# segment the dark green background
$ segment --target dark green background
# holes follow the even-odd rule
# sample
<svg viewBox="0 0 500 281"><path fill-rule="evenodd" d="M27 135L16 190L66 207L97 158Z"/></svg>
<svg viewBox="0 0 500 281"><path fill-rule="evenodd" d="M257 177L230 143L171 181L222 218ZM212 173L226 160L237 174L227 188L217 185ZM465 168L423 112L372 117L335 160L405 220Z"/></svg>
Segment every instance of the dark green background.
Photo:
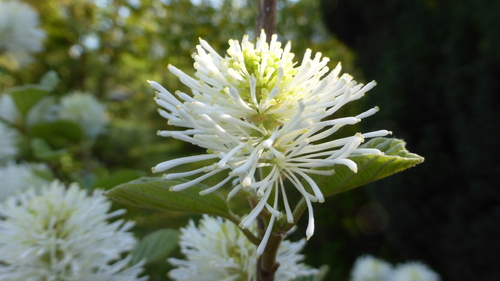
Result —
<svg viewBox="0 0 500 281"><path fill-rule="evenodd" d="M368 96L369 103L379 105L381 109L379 115L362 122L373 128L382 127L394 131L396 136L407 140L409 150L425 157L425 162L417 167L370 185L366 188L372 200L380 202L388 212L389 225L380 237L363 237L359 239L383 243L392 249L385 257L400 262L401 258L422 260L442 275L443 279L459 281L478 280L489 281L500 280L499 262L500 242L500 197L498 176L500 175L498 134L500 117L500 1L432 0L389 0L385 1L363 0L322 0L321 4L325 22L329 30L357 53L356 66L363 70L365 78L376 79L379 83ZM384 254L384 247L372 250L374 254Z"/></svg>

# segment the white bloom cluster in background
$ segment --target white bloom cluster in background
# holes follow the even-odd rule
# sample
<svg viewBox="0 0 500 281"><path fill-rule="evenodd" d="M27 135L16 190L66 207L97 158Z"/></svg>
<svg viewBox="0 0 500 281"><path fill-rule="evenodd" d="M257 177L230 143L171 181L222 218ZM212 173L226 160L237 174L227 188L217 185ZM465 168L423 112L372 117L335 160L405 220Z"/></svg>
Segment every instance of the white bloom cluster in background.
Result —
<svg viewBox="0 0 500 281"><path fill-rule="evenodd" d="M18 135L17 131L9 127L0 121L0 165L10 160L16 156L18 152L17 143L17 139ZM0 194L2 192L0 188Z"/></svg>
<svg viewBox="0 0 500 281"><path fill-rule="evenodd" d="M351 281L388 281L393 269L390 264L382 260L367 255L361 257L356 260L353 268L351 274Z"/></svg>
<svg viewBox="0 0 500 281"><path fill-rule="evenodd" d="M336 164L345 165L356 173L357 165L346 157L352 154L381 154L378 149L358 149L365 138L387 136L390 132L382 130L336 139L330 137L343 126L355 124L379 111L376 107L355 116L341 117L334 114L344 105L358 99L375 86L375 81L365 85L359 84L348 74L339 75L341 70L340 64L330 72L327 66L329 60L318 53L311 58L311 50L307 50L299 67L293 60L294 54L290 52L290 42L283 49L275 34L268 45L265 33L261 34L254 45L245 35L241 43L236 40L230 40L227 55L223 58L206 41L201 40L193 57L195 61L195 79L170 64L169 70L179 77L180 81L192 90L193 96L178 91L173 95L155 81L149 83L157 92L156 103L164 108L159 113L168 120L168 124L186 129L175 131L158 131L159 136L170 137L194 144L208 151L204 154L165 161L152 168L153 172L163 172L184 164L213 159L213 164L187 172L165 174L164 179L172 179L202 174L191 181L170 187L172 191L179 191L194 185L216 174L223 172L227 175L221 182L201 192L207 194L230 182L234 183L228 199L241 190L248 192L260 201L241 223L242 228L249 228L264 208L273 214L256 255L263 252L275 220L282 217L282 212L278 208L278 201L281 196L288 223L295 223L286 194L284 181L288 180L302 195L306 202L309 214L309 222L306 232L307 239L314 234L314 220L311 202L324 202L324 197L320 189L308 174L332 175L336 171L313 169L321 167L330 167ZM258 169L264 172L260 178Z"/></svg>
<svg viewBox="0 0 500 281"><path fill-rule="evenodd" d="M439 281L440 277L426 265L420 262L408 262L404 264L399 264L394 268L388 263L382 260L366 255L357 259L351 272L351 281Z"/></svg>
<svg viewBox="0 0 500 281"><path fill-rule="evenodd" d="M0 168L0 202L3 202L7 198L12 195L26 191L30 187L36 188L50 183L39 174L51 174L50 169L44 164L29 164L27 163L17 164L13 162L9 162L4 166Z"/></svg>
<svg viewBox="0 0 500 281"><path fill-rule="evenodd" d="M20 118L21 116L12 98L9 94L0 94L0 118L3 122L7 122L11 124L16 124Z"/></svg>
<svg viewBox="0 0 500 281"><path fill-rule="evenodd" d="M0 1L0 55L5 55L13 59L19 65L27 63L31 60L31 54L43 50L43 40L46 36L46 32L39 28L39 19L37 11L28 5L19 1L10 0L6 1Z"/></svg>
<svg viewBox="0 0 500 281"><path fill-rule="evenodd" d="M222 280L255 281L257 261L255 257L256 246L251 243L237 226L230 221L204 215L197 228L192 220L187 227L181 229L180 244L182 253L186 256L186 260L170 258L169 262L178 268L171 270L168 275L173 279L180 281L205 281ZM276 260L280 265L276 271L275 280L280 281L294 280L298 277L316 274L317 270L299 262L304 258L299 253L305 244L305 239L295 242L285 240L280 244L277 254ZM255 224L250 228L255 234L256 230Z"/></svg>
<svg viewBox="0 0 500 281"><path fill-rule="evenodd" d="M142 270L141 262L128 268L131 255L122 260L122 254L132 249L137 242L129 231L134 223L121 220L109 223L108 219L114 218L124 213L124 209L108 213L112 204L103 196L101 191L95 191L92 195L88 196L86 191L81 190L77 184L72 184L67 188L61 183L55 181L37 191L31 189L24 193L9 197L4 203L0 204L0 217L4 218L0 223L0 280L9 281L45 281L49 280L66 281L124 281L147 280L146 277L137 277Z"/></svg>
<svg viewBox="0 0 500 281"><path fill-rule="evenodd" d="M74 92L63 97L60 102L60 108L59 115L61 119L70 120L80 125L83 129L86 135L91 139L95 139L100 134L104 132L105 127L108 123L105 113L106 109L105 105L97 100L93 95L86 93Z"/></svg>
<svg viewBox="0 0 500 281"><path fill-rule="evenodd" d="M406 263L397 265L393 272L391 278L387 281L439 281L440 279L439 275L433 271L426 265L420 262L408 262Z"/></svg>

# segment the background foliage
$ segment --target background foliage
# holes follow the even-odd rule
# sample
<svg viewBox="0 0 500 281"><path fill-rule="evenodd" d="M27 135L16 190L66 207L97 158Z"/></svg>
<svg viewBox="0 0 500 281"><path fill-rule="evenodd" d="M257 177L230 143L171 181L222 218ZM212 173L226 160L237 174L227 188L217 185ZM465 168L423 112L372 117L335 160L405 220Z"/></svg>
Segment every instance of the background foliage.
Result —
<svg viewBox="0 0 500 281"><path fill-rule="evenodd" d="M500 1L448 1L444 0L422 1L393 0L387 1L354 0L321 0L323 15L329 30L354 49L358 56L357 64L367 76L381 82L367 98L381 106L380 116L366 121L376 128L382 127L392 130L409 143L409 149L426 157L426 162L416 168L374 184L369 188L370 194L386 208L389 219L388 228L384 235L390 247L398 253L394 258L402 255L408 258L425 260L441 274L444 280L500 280L500 274L497 267L500 244L497 238L500 234L500 194L497 190L500 166L496 155L500 144L491 135L498 130L500 102L498 93L499 81L497 74L500 69L500 38L498 34L500 27Z"/></svg>
<svg viewBox="0 0 500 281"><path fill-rule="evenodd" d="M174 0L82 0L46 1L24 0L39 12L42 28L46 31L45 50L35 55L33 63L19 68L0 59L0 93L13 95L20 85L30 84L29 99L17 99L30 104L25 106L27 115L37 104L57 105L61 98L74 91L88 92L106 104L109 121L106 132L89 144L78 125L69 121L33 122L26 116L17 121L15 128L21 133L19 162L43 162L48 164L54 176L68 183L75 181L85 188L110 188L137 178L150 175L150 168L159 162L196 152L193 147L174 140L157 137L156 130L167 129L167 121L159 116L153 98L154 92L145 81L154 80L164 85L170 90L188 91L167 68L170 63L189 73L193 63L191 57L199 38L206 40L217 50L224 52L230 38L239 39L246 33L254 39L256 11L251 1L211 0L188 1ZM292 49L299 60L307 47L331 59L330 68L334 67L338 61L342 62L344 71L359 77L359 72L353 68L354 54L342 43L327 33L321 22L319 4L316 0L292 1L278 1L278 34L281 41L293 40ZM142 250L135 255L136 260L157 249L150 246L165 239L167 234L174 238L175 233L164 233L166 228L175 229L186 225L188 219L199 219L196 215L156 211L116 204L115 208L125 208L129 210L127 217L136 221L135 233L141 240ZM358 253L351 253L348 259L339 258L353 244L348 241L352 233L341 233L337 236L324 236L326 240L342 244L342 249L334 249L320 260L313 257L305 262L317 268L326 262L332 265L331 277L345 279ZM164 258L168 252L154 252L155 258L149 261L146 267L150 280L168 280L165 273L171 268ZM353 194L343 198L345 206L340 209L358 208L352 203L365 198L363 194ZM344 109L355 114L372 107L356 105ZM329 222L345 232L342 219ZM343 219L352 223L354 217L351 213ZM45 88L39 96L33 94L40 87ZM356 227L350 227L356 237L359 232ZM309 252L314 253L318 248L312 244ZM319 241L324 240L317 234Z"/></svg>

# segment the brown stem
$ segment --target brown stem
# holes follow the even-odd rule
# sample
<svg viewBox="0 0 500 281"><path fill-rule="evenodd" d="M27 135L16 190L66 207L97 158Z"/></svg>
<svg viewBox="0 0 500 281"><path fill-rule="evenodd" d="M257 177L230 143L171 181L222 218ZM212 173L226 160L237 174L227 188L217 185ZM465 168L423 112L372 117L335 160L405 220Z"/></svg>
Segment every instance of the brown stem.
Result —
<svg viewBox="0 0 500 281"><path fill-rule="evenodd" d="M257 281L274 281L275 273L280 265L276 260L278 250L281 242L286 236L286 232L275 232L271 234L271 235L263 253L259 258L257 262Z"/></svg>
<svg viewBox="0 0 500 281"><path fill-rule="evenodd" d="M259 0L258 14L256 24L256 35L260 34L261 30L263 29L267 35L266 39L269 44L272 35L276 33L276 8L277 0Z"/></svg>
<svg viewBox="0 0 500 281"><path fill-rule="evenodd" d="M278 223L276 227L276 231L272 233L262 256L258 258L257 267L257 281L274 281L274 275L280 264L276 262L276 258L278 249L281 242L286 236L287 231L288 231L296 224L284 223ZM298 221L300 217L307 207L307 205L304 198L301 198L293 212L294 222Z"/></svg>

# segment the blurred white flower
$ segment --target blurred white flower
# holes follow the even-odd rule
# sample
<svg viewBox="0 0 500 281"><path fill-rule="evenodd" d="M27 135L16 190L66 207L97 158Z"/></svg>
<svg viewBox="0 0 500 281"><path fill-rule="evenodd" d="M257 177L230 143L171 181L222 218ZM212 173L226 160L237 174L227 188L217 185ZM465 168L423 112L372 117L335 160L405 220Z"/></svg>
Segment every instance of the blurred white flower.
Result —
<svg viewBox="0 0 500 281"><path fill-rule="evenodd" d="M60 103L60 110L59 114L60 118L72 121L80 125L89 138L94 139L103 132L105 127L109 123L105 115L106 106L98 101L93 95L86 93L74 92L63 97Z"/></svg>
<svg viewBox="0 0 500 281"><path fill-rule="evenodd" d="M4 54L13 59L19 64L21 65L30 61L31 59L31 54L43 50L43 40L46 36L46 32L39 28L39 19L37 11L27 4L19 1L9 0L7 1L0 1L0 55Z"/></svg>
<svg viewBox="0 0 500 281"><path fill-rule="evenodd" d="M197 228L192 220L187 227L181 229L180 245L182 253L186 256L187 260L170 258L169 262L178 268L171 270L168 275L174 280L191 281L236 280L255 281L257 260L255 256L256 247L248 240L237 226L230 221L204 215ZM299 262L303 259L302 255L298 254L305 244L305 240L303 239L297 242L283 241L278 250L276 261L280 264L275 276L275 281L283 281L294 280L300 276L307 276L317 273L317 271ZM252 232L256 233L256 227L254 223L251 228Z"/></svg>
<svg viewBox="0 0 500 281"><path fill-rule="evenodd" d="M389 281L439 281L440 279L439 275L433 271L426 265L420 262L408 262L404 264L397 265L390 279L386 279Z"/></svg>
<svg viewBox="0 0 500 281"><path fill-rule="evenodd" d="M17 143L17 139L18 135L17 131L9 127L0 121L0 165L13 158L18 152ZM0 188L0 194L2 192ZM0 197L1 199L1 194Z"/></svg>
<svg viewBox="0 0 500 281"><path fill-rule="evenodd" d="M25 280L30 281L45 281L49 280L66 281L82 280L93 281L125 281L146 280L146 277L137 278L142 269L141 264L137 264L127 269L130 257L122 259L122 253L130 251L136 243L132 233L128 232L134 223L121 220L110 223L106 220L122 215L125 210L119 210L109 213L111 203L103 196L101 191L95 191L92 196L87 196L87 192L80 189L77 184L71 184L68 189L61 183L55 181L36 192L33 188L19 195L9 197L4 203L0 204L0 215L6 219L0 221L0 280L15 281Z"/></svg>
<svg viewBox="0 0 500 281"><path fill-rule="evenodd" d="M420 262L408 262L404 264L400 264L394 268L388 263L382 260L366 255L368 256L363 256L357 259L351 272L351 281L440 281L440 277L426 265Z"/></svg>
<svg viewBox="0 0 500 281"><path fill-rule="evenodd" d="M12 98L9 94L0 94L0 119L1 119L5 122L11 123L12 124L16 124L19 119L21 116Z"/></svg>
<svg viewBox="0 0 500 281"><path fill-rule="evenodd" d="M304 197L309 211L309 223L306 231L307 239L314 234L314 220L311 202L324 202L324 197L320 189L308 174L332 175L334 170L315 170L319 167L330 167L335 164L345 165L356 173L357 165L346 157L354 153L371 154L381 154L378 149L357 149L365 138L384 136L391 132L383 130L337 139L329 138L342 126L358 123L362 119L376 113L378 109L374 108L355 116L339 118L334 114L345 104L360 98L376 84L371 82L364 86L358 83L348 74L338 76L341 69L340 64L328 74L328 58L322 58L319 52L311 60L311 50L307 50L300 66L296 66L288 43L283 50L275 34L270 43L266 43L266 35L262 33L254 46L245 35L241 43L235 40L228 41L230 46L225 57L220 56L206 41L201 40L193 57L195 61L196 80L173 66L169 66L170 71L192 90L193 97L178 91L173 95L156 82L149 82L157 91L156 101L163 109L159 113L168 120L168 124L187 129L176 131L158 131L159 136L170 137L194 144L207 150L205 154L164 161L153 168L153 172L162 172L183 164L212 159L214 164L188 172L165 174L166 180L202 174L194 180L171 187L172 191L183 190L223 171L228 175L218 184L200 193L205 194L216 190L233 179L238 179L228 196L228 200L240 190L249 192L260 201L253 210L241 223L241 228L248 228L265 207L272 215L262 243L257 251L258 256L264 249L275 219L282 216L278 206L278 198L282 198L288 222L293 223L293 216L286 195L284 180L288 179ZM262 177L258 178L259 170L263 171ZM273 192L274 198L268 199Z"/></svg>
<svg viewBox="0 0 500 281"><path fill-rule="evenodd" d="M382 260L367 255L361 257L357 259L351 272L351 281L388 281L392 273L392 266L388 263Z"/></svg>
<svg viewBox="0 0 500 281"><path fill-rule="evenodd" d="M37 187L45 185L49 183L46 179L40 176L40 174L50 174L49 168L44 164L29 164L27 163L17 164L13 162L9 162L6 166L0 168L0 202L2 202L8 197L17 193L21 193L32 187Z"/></svg>

